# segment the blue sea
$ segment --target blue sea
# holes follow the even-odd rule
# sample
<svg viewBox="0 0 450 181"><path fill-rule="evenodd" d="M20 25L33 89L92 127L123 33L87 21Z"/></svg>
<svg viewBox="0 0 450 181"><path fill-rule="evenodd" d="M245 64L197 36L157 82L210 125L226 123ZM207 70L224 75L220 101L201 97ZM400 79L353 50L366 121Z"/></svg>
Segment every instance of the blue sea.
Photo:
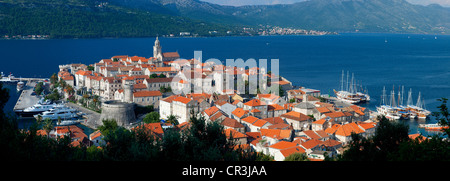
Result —
<svg viewBox="0 0 450 181"><path fill-rule="evenodd" d="M194 58L194 51L202 51L203 61L213 57L221 60L241 58L245 60L250 58L259 59L279 59L280 74L289 80L296 86L301 86L321 90L323 94L333 95L333 89L339 90L342 70L354 73L356 80L368 89L372 101L364 106L374 111L379 102L384 85L389 93L393 86L397 92L399 86L405 86L405 103L408 89L412 88L414 104L417 100L418 91L421 92L426 104L426 108L432 111L438 111L437 107L441 103L436 100L442 97L450 98L450 36L439 35L393 34L343 34L339 35L313 36L274 36L240 37L188 38L160 38L163 53L176 51L184 58ZM58 65L63 64L76 63L93 64L104 58L109 58L115 55L135 55L149 57L153 55L153 47L155 38L126 38L122 39L72 39L50 40L0 40L1 65L0 70L7 74L11 72L17 77L50 77L52 73L58 72ZM416 127L421 123L433 123L437 120L431 119L426 121L419 121L413 120L404 122L410 125L410 133L435 134ZM5 111L11 111L19 94L13 93L9 103L5 106ZM13 86L11 91L15 91Z"/></svg>

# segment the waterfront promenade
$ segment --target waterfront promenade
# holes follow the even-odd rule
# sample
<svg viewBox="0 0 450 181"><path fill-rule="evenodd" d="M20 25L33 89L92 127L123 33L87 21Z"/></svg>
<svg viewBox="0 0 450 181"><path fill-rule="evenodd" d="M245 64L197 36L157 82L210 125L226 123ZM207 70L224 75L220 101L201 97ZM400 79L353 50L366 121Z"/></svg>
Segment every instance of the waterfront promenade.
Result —
<svg viewBox="0 0 450 181"><path fill-rule="evenodd" d="M84 117L78 122L90 128L95 129L101 125L98 125L100 117L100 113L90 110L81 106L80 105L69 102L64 104L69 107L70 107L86 114L82 116Z"/></svg>
<svg viewBox="0 0 450 181"><path fill-rule="evenodd" d="M33 91L34 86L36 85L38 81L34 80L29 80L31 81L27 81L26 85L24 86L23 90L20 95L13 109L15 111L22 110L28 107L32 106L38 102L41 98L41 96L39 96L31 95Z"/></svg>

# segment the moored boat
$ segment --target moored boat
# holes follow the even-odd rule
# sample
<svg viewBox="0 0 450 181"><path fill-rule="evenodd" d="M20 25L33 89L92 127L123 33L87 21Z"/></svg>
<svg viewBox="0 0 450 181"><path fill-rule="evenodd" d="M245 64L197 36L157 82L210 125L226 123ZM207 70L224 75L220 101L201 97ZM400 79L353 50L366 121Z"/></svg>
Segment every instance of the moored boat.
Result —
<svg viewBox="0 0 450 181"><path fill-rule="evenodd" d="M17 83L17 90L18 92L23 90L24 86L25 88L25 83L21 81Z"/></svg>
<svg viewBox="0 0 450 181"><path fill-rule="evenodd" d="M446 129L450 128L447 126L443 126L438 123L434 124L419 124L419 128L424 128L426 130L439 131L443 131L441 130Z"/></svg>
<svg viewBox="0 0 450 181"><path fill-rule="evenodd" d="M6 77L2 71L0 74L0 82L7 84L10 83L16 83L17 81L18 80L13 80L13 78L15 78L11 73L7 76Z"/></svg>
<svg viewBox="0 0 450 181"><path fill-rule="evenodd" d="M59 122L61 123L57 122L57 126L67 126L77 124L80 122L73 120L65 120L63 121Z"/></svg>
<svg viewBox="0 0 450 181"><path fill-rule="evenodd" d="M38 103L30 107L26 108L21 112L20 111L21 116L26 117L30 117L37 114L47 111L55 107L57 105L55 104L40 104Z"/></svg>
<svg viewBox="0 0 450 181"><path fill-rule="evenodd" d="M352 74L351 84L349 81L349 72L347 72L347 80L345 84L347 86L344 86L344 71L342 71L341 86L341 90L339 91L333 90L336 96L339 100L353 104L356 104L364 102L370 101L370 96L366 93L361 93L367 91L365 90L360 90L362 91L358 93L357 87L354 80L354 74Z"/></svg>
<svg viewBox="0 0 450 181"><path fill-rule="evenodd" d="M50 111L46 111L41 114L37 114L33 116L36 118L39 116L41 116L43 120L47 118L52 120L65 119L70 119L78 117L77 110L69 108L64 108L62 109L54 109Z"/></svg>

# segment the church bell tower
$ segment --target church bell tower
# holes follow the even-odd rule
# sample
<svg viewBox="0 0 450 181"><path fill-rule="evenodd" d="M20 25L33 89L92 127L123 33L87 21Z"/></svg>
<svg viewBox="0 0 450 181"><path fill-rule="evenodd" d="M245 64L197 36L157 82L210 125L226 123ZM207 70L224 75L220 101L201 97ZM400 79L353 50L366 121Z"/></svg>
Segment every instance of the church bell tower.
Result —
<svg viewBox="0 0 450 181"><path fill-rule="evenodd" d="M156 38L155 45L153 47L153 57L157 58L158 60L162 61L162 48L160 44L160 42L157 36Z"/></svg>

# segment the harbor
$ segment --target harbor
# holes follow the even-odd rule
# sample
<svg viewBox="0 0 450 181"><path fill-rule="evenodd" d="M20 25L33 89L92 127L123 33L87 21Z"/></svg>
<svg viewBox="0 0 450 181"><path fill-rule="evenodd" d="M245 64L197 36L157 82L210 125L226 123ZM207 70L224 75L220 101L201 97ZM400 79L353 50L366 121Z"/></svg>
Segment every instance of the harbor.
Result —
<svg viewBox="0 0 450 181"><path fill-rule="evenodd" d="M23 125L20 127L26 127L34 122L38 114L28 114L23 111L29 109L38 105L43 104L44 97L40 95L36 95L34 91L34 87L40 82L45 82L49 79L37 78L16 78L10 74L10 76L3 78L3 82L10 91L13 91L13 86L17 84L17 89L12 96L18 94L17 100L14 105L13 109L12 109L22 123ZM76 124L80 124L84 126L80 126L89 133L90 132L97 127L96 123L100 117L100 114L98 113L69 102L67 103L48 105L54 109L59 106L67 109L71 109L77 112L77 117L61 117L61 123L55 122L55 125L58 126ZM26 82L19 90L19 82ZM50 118L53 120L57 120L57 118Z"/></svg>
<svg viewBox="0 0 450 181"><path fill-rule="evenodd" d="M39 80L36 81L36 79L28 79L28 80L20 94L19 98L16 103L13 109L14 112L20 112L25 109L25 108L30 107L37 103L41 98L40 96L35 96L31 95L33 91L33 89L36 85Z"/></svg>

